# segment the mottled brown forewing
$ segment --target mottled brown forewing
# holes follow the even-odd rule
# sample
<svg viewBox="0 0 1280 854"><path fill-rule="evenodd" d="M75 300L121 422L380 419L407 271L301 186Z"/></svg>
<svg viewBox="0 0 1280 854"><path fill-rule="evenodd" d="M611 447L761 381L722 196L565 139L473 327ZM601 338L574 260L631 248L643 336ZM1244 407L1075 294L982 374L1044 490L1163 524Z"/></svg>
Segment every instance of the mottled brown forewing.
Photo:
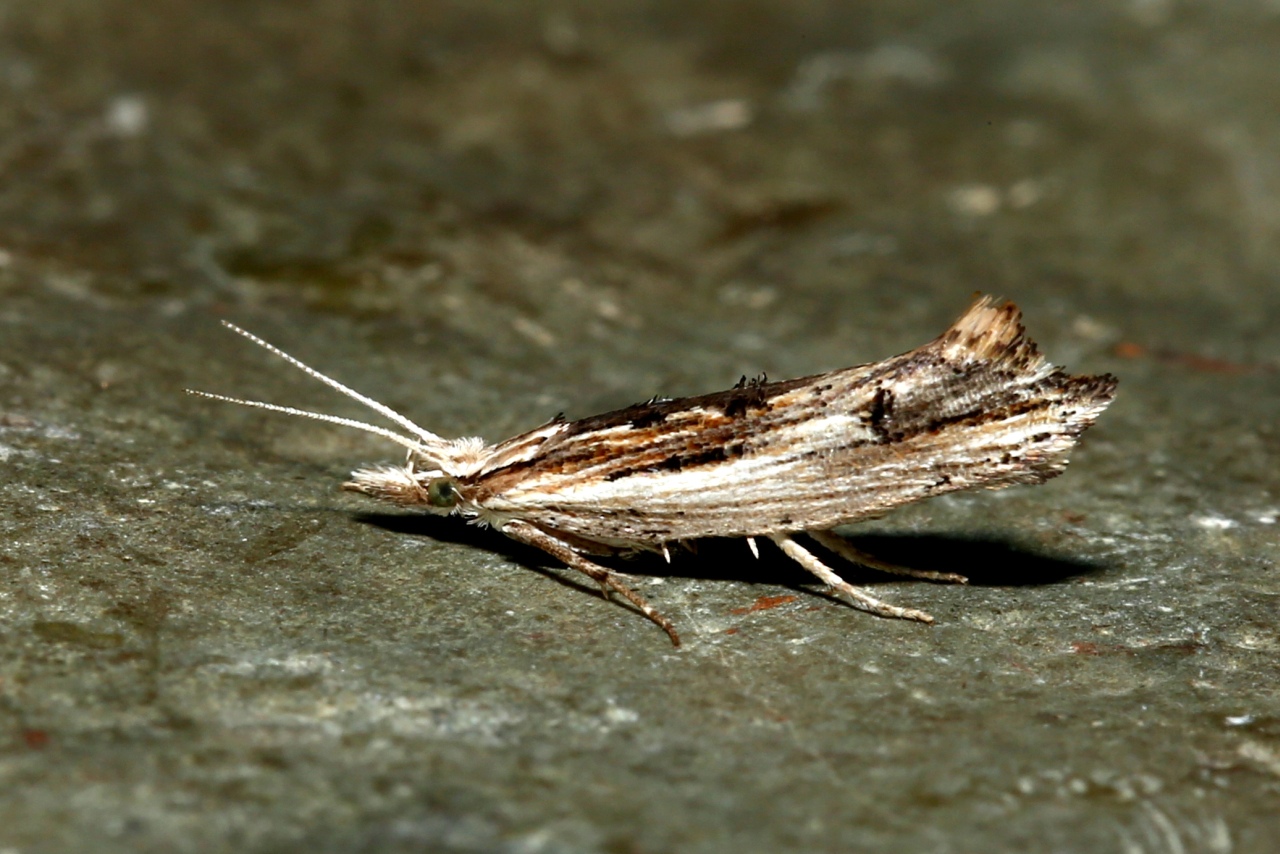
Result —
<svg viewBox="0 0 1280 854"><path fill-rule="evenodd" d="M916 350L881 362L783 382L743 382L732 390L694 397L651 402L573 422L557 421L497 445L483 469L459 482L469 496L494 514L529 520L544 529L606 543L659 547L664 542L710 536L745 536L827 528L880 514L904 503L960 489L1040 482L1063 471L1066 451L1112 398L1116 381L1110 376L1072 377L1046 363L1023 333L1016 306L981 300L940 338Z"/></svg>

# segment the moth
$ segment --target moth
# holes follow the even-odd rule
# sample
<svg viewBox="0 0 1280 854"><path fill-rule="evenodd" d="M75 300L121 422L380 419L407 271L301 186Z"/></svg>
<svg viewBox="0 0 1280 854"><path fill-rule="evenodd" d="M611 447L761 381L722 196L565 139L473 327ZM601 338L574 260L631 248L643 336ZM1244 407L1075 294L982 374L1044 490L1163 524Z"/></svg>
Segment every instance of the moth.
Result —
<svg viewBox="0 0 1280 854"><path fill-rule="evenodd" d="M933 622L928 613L883 602L842 579L813 549L813 543L840 558L880 570L935 581L965 583L963 575L893 566L857 550L833 529L922 499L966 489L1040 483L1063 472L1068 451L1113 399L1117 382L1111 375L1071 376L1045 360L1027 336L1016 305L981 296L949 329L924 346L886 360L785 381L742 380L732 389L698 396L650 401L579 420L555 419L495 445L475 436L447 440L230 323L224 325L398 426L398 430L333 415L191 390L199 396L360 429L397 443L409 451L405 463L356 470L343 488L391 503L436 514L457 515L544 551L598 583L606 600L615 592L664 630L676 647L681 643L674 625L626 583L628 577L591 559L596 556L656 550L670 560L670 547L709 537L744 538L758 558L757 538L767 538L854 607L886 617Z"/></svg>

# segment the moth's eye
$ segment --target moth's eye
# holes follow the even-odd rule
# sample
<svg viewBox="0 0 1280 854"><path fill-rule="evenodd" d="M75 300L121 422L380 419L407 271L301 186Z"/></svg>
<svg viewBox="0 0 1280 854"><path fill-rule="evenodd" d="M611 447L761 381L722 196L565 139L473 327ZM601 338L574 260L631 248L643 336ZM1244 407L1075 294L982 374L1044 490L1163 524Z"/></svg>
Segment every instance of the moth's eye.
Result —
<svg viewBox="0 0 1280 854"><path fill-rule="evenodd" d="M430 482L427 488L427 495L428 503L438 508L451 508L457 504L459 497L452 481L447 478L439 478Z"/></svg>

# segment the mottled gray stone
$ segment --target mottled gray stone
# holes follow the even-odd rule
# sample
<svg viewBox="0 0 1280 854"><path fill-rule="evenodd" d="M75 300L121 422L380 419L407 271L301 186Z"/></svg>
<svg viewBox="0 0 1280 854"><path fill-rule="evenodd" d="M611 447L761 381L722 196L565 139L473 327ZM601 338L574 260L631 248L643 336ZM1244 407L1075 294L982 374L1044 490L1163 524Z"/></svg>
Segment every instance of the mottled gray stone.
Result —
<svg viewBox="0 0 1280 854"><path fill-rule="evenodd" d="M0 21L0 852L415 850L537 852L888 851L1271 852L1280 833L1280 544L1280 80L1276 12L1260 2L950 3L617 2L600 9L557 3L137 3L17 0ZM686 648L542 556L462 523L386 512L336 488L353 466L400 456L375 437L187 398L185 385L352 415L354 408L216 325L226 316L440 432L501 438L563 411L575 417L654 396L711 391L763 370L777 379L884 357L928 340L964 308L975 289L1016 298L1048 356L1076 371L1116 372L1121 396L1085 439L1067 475L1043 487L938 499L849 532L882 557L973 575L967 589L848 574L888 600L933 612L936 627L879 620L828 600L772 550L756 563L740 542L631 565L646 596L681 628Z"/></svg>

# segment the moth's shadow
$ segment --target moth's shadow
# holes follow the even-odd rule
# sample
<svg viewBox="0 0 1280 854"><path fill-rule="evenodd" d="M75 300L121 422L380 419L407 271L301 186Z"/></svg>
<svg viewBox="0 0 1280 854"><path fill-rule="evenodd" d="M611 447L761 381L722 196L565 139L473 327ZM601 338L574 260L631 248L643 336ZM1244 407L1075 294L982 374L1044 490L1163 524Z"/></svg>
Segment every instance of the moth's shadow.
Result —
<svg viewBox="0 0 1280 854"><path fill-rule="evenodd" d="M882 561L913 569L960 573L974 586L1028 586L1052 584L1069 578L1095 574L1106 568L1099 564L1038 553L1004 540L974 538L945 534L876 534L848 537L852 546ZM592 559L624 573L646 576L735 581L796 587L817 585L816 579L763 538L757 539L761 559L755 559L743 539L698 540L691 549L672 548L670 565L658 554L643 554L633 557L601 557ZM568 585L590 590L597 588L546 554L488 529L460 523L457 519L411 514L362 513L356 516L357 521L397 533L472 546L495 552ZM903 578L847 562L806 540L806 544L845 579L856 585Z"/></svg>

